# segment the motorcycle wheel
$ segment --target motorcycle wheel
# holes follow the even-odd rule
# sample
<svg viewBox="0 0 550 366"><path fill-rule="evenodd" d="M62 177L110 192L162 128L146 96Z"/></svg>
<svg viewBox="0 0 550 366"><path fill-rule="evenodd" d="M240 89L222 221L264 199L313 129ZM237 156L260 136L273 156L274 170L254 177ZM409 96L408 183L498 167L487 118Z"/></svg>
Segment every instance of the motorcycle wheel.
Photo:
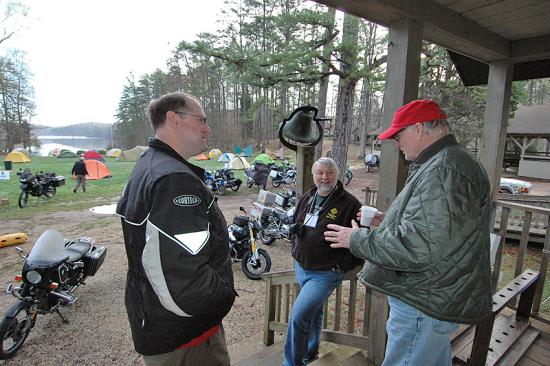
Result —
<svg viewBox="0 0 550 366"><path fill-rule="evenodd" d="M5 316L0 324L0 338L2 342L2 346L0 352L0 359L7 359L12 357L21 348L32 328L34 322L32 313L30 312L29 305L22 301L20 301L12 306L8 311L8 313L13 313L15 316Z"/></svg>
<svg viewBox="0 0 550 366"><path fill-rule="evenodd" d="M277 181L272 178L271 182L273 187L279 187L281 185L281 181Z"/></svg>
<svg viewBox="0 0 550 366"><path fill-rule="evenodd" d="M347 171L349 172L346 172L345 177L345 185L348 185L351 181L353 177L353 173L351 171Z"/></svg>
<svg viewBox="0 0 550 366"><path fill-rule="evenodd" d="M271 245L276 239L265 234L263 230L262 230L258 233L260 239L264 245Z"/></svg>
<svg viewBox="0 0 550 366"><path fill-rule="evenodd" d="M258 253L259 257L258 261L256 265L253 264L252 259L252 251L247 251L243 257L241 263L242 269L244 273L249 279L256 280L260 280L263 273L269 272L271 265L271 259L269 255L266 251L262 249L258 249Z"/></svg>
<svg viewBox="0 0 550 366"><path fill-rule="evenodd" d="M219 185L217 189L217 193L220 195L224 195L226 192L226 187L223 185Z"/></svg>
<svg viewBox="0 0 550 366"><path fill-rule="evenodd" d="M231 189L234 191L238 191L240 187L240 184L237 184L239 185L231 186Z"/></svg>
<svg viewBox="0 0 550 366"><path fill-rule="evenodd" d="M46 191L45 193L46 197L51 198L53 198L56 193L56 187L52 186L48 186Z"/></svg>
<svg viewBox="0 0 550 366"><path fill-rule="evenodd" d="M18 204L21 209L27 206L28 204L29 196L28 192L24 191L22 191L19 196Z"/></svg>

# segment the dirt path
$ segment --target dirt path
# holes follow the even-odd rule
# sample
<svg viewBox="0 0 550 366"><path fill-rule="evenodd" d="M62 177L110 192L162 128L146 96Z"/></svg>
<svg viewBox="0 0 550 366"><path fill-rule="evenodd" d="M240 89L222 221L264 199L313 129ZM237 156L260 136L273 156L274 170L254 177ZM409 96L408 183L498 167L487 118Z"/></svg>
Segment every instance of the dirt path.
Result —
<svg viewBox="0 0 550 366"><path fill-rule="evenodd" d="M87 280L87 284L76 291L78 300L72 308L60 309L70 324L63 324L57 315L40 316L35 327L23 347L12 360L0 361L0 365L132 365L141 364L140 357L133 348L123 297L127 263L119 219L114 216L100 216L84 211L68 212L39 215L23 220L10 220L2 223L2 232L26 232L30 239L20 247L29 251L37 237L47 228L55 228L67 238L89 236L108 248L108 254L104 264L96 275ZM238 263L233 266L236 288L239 295L231 311L224 321L228 344L233 345L261 332L263 319L265 284L260 281L251 281L244 276ZM22 262L11 248L2 248L0 252L0 288L4 289L21 270ZM229 193L218 200L228 223L237 214L239 206L249 207L257 195L258 189L247 189L247 194L236 195ZM266 248L272 259L272 271L291 270L290 244L281 240ZM378 173L366 173L362 165L351 166L354 177L348 189L362 201L364 194L360 189L366 186L377 187ZM0 315L17 300L9 295L0 294Z"/></svg>

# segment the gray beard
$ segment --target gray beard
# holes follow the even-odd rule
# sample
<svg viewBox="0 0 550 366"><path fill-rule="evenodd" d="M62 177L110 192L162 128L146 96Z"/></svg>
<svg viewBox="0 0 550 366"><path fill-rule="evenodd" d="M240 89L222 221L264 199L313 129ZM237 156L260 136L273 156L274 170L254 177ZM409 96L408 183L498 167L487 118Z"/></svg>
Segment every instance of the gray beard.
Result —
<svg viewBox="0 0 550 366"><path fill-rule="evenodd" d="M324 196L328 195L331 191L335 188L336 184L332 185L324 184L320 184L318 187L318 194Z"/></svg>

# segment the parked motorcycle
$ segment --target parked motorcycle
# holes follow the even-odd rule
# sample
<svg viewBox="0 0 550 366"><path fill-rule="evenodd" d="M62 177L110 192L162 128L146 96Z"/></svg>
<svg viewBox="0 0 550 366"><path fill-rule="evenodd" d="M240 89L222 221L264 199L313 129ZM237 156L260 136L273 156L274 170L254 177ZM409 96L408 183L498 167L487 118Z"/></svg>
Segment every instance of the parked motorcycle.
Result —
<svg viewBox="0 0 550 366"><path fill-rule="evenodd" d="M271 177L271 182L273 187L277 187L283 184L295 184L296 180L296 168L293 166L279 166L273 165L271 169L269 176Z"/></svg>
<svg viewBox="0 0 550 366"><path fill-rule="evenodd" d="M368 154L365 156L364 163L368 173L369 172L375 168L379 168L380 166L380 158L378 155L372 154Z"/></svg>
<svg viewBox="0 0 550 366"><path fill-rule="evenodd" d="M238 191L242 183L242 179L235 178L232 169L218 169L213 173L209 171L205 171L205 175L204 180L205 184L210 188L210 190L220 195L224 195L229 187L232 191Z"/></svg>
<svg viewBox="0 0 550 366"><path fill-rule="evenodd" d="M256 241L258 238L258 233L261 229L259 223L248 216L244 208L240 206L240 210L245 214L235 216L232 224L228 226L230 255L233 262L241 262L242 270L247 277L253 280L257 280L261 279L261 275L270 271L271 265L271 259L268 253L263 249L258 248Z"/></svg>
<svg viewBox="0 0 550 366"><path fill-rule="evenodd" d="M270 245L277 239L284 239L290 242L291 236L291 231L293 223L294 206L287 209L267 206L254 201L252 211L254 216L258 218L261 226L258 236L264 245Z"/></svg>
<svg viewBox="0 0 550 366"><path fill-rule="evenodd" d="M270 165L268 165L257 162L253 167L244 171L244 173L247 178L247 187L251 189L254 184L263 189L267 188L266 187L267 179L271 170Z"/></svg>
<svg viewBox="0 0 550 366"><path fill-rule="evenodd" d="M21 274L14 278L21 284L15 288L11 283L5 291L20 300L8 309L0 323L0 339L2 343L0 351L0 359L7 359L13 357L22 346L35 324L38 314L46 314L56 312L61 318L63 322L67 323L59 311L60 307L69 306L75 303L77 297L73 294L74 290L84 283L88 276L94 276L106 257L107 248L97 245L94 239L81 237L67 242L57 230L48 229L38 239L29 254L25 256L23 250L16 247L18 255L25 260Z"/></svg>
<svg viewBox="0 0 550 366"><path fill-rule="evenodd" d="M57 188L65 184L65 179L63 176L59 176L54 173L43 173L43 172L33 175L30 169L26 168L23 172L17 172L19 179L21 192L19 196L18 204L21 209L28 205L29 196L34 196L39 198L43 196L50 198L54 197Z"/></svg>

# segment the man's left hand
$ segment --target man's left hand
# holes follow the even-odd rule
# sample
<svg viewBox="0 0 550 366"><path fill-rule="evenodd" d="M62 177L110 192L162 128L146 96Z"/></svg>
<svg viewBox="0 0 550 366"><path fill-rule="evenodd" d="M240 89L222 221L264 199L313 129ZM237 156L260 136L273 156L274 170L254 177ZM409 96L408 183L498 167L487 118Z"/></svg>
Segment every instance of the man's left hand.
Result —
<svg viewBox="0 0 550 366"><path fill-rule="evenodd" d="M351 223L352 227L345 227L333 224L326 225L329 230L324 232L325 240L332 243L331 246L333 248L350 248L350 239L353 232L359 228L359 226L355 220L352 220Z"/></svg>

